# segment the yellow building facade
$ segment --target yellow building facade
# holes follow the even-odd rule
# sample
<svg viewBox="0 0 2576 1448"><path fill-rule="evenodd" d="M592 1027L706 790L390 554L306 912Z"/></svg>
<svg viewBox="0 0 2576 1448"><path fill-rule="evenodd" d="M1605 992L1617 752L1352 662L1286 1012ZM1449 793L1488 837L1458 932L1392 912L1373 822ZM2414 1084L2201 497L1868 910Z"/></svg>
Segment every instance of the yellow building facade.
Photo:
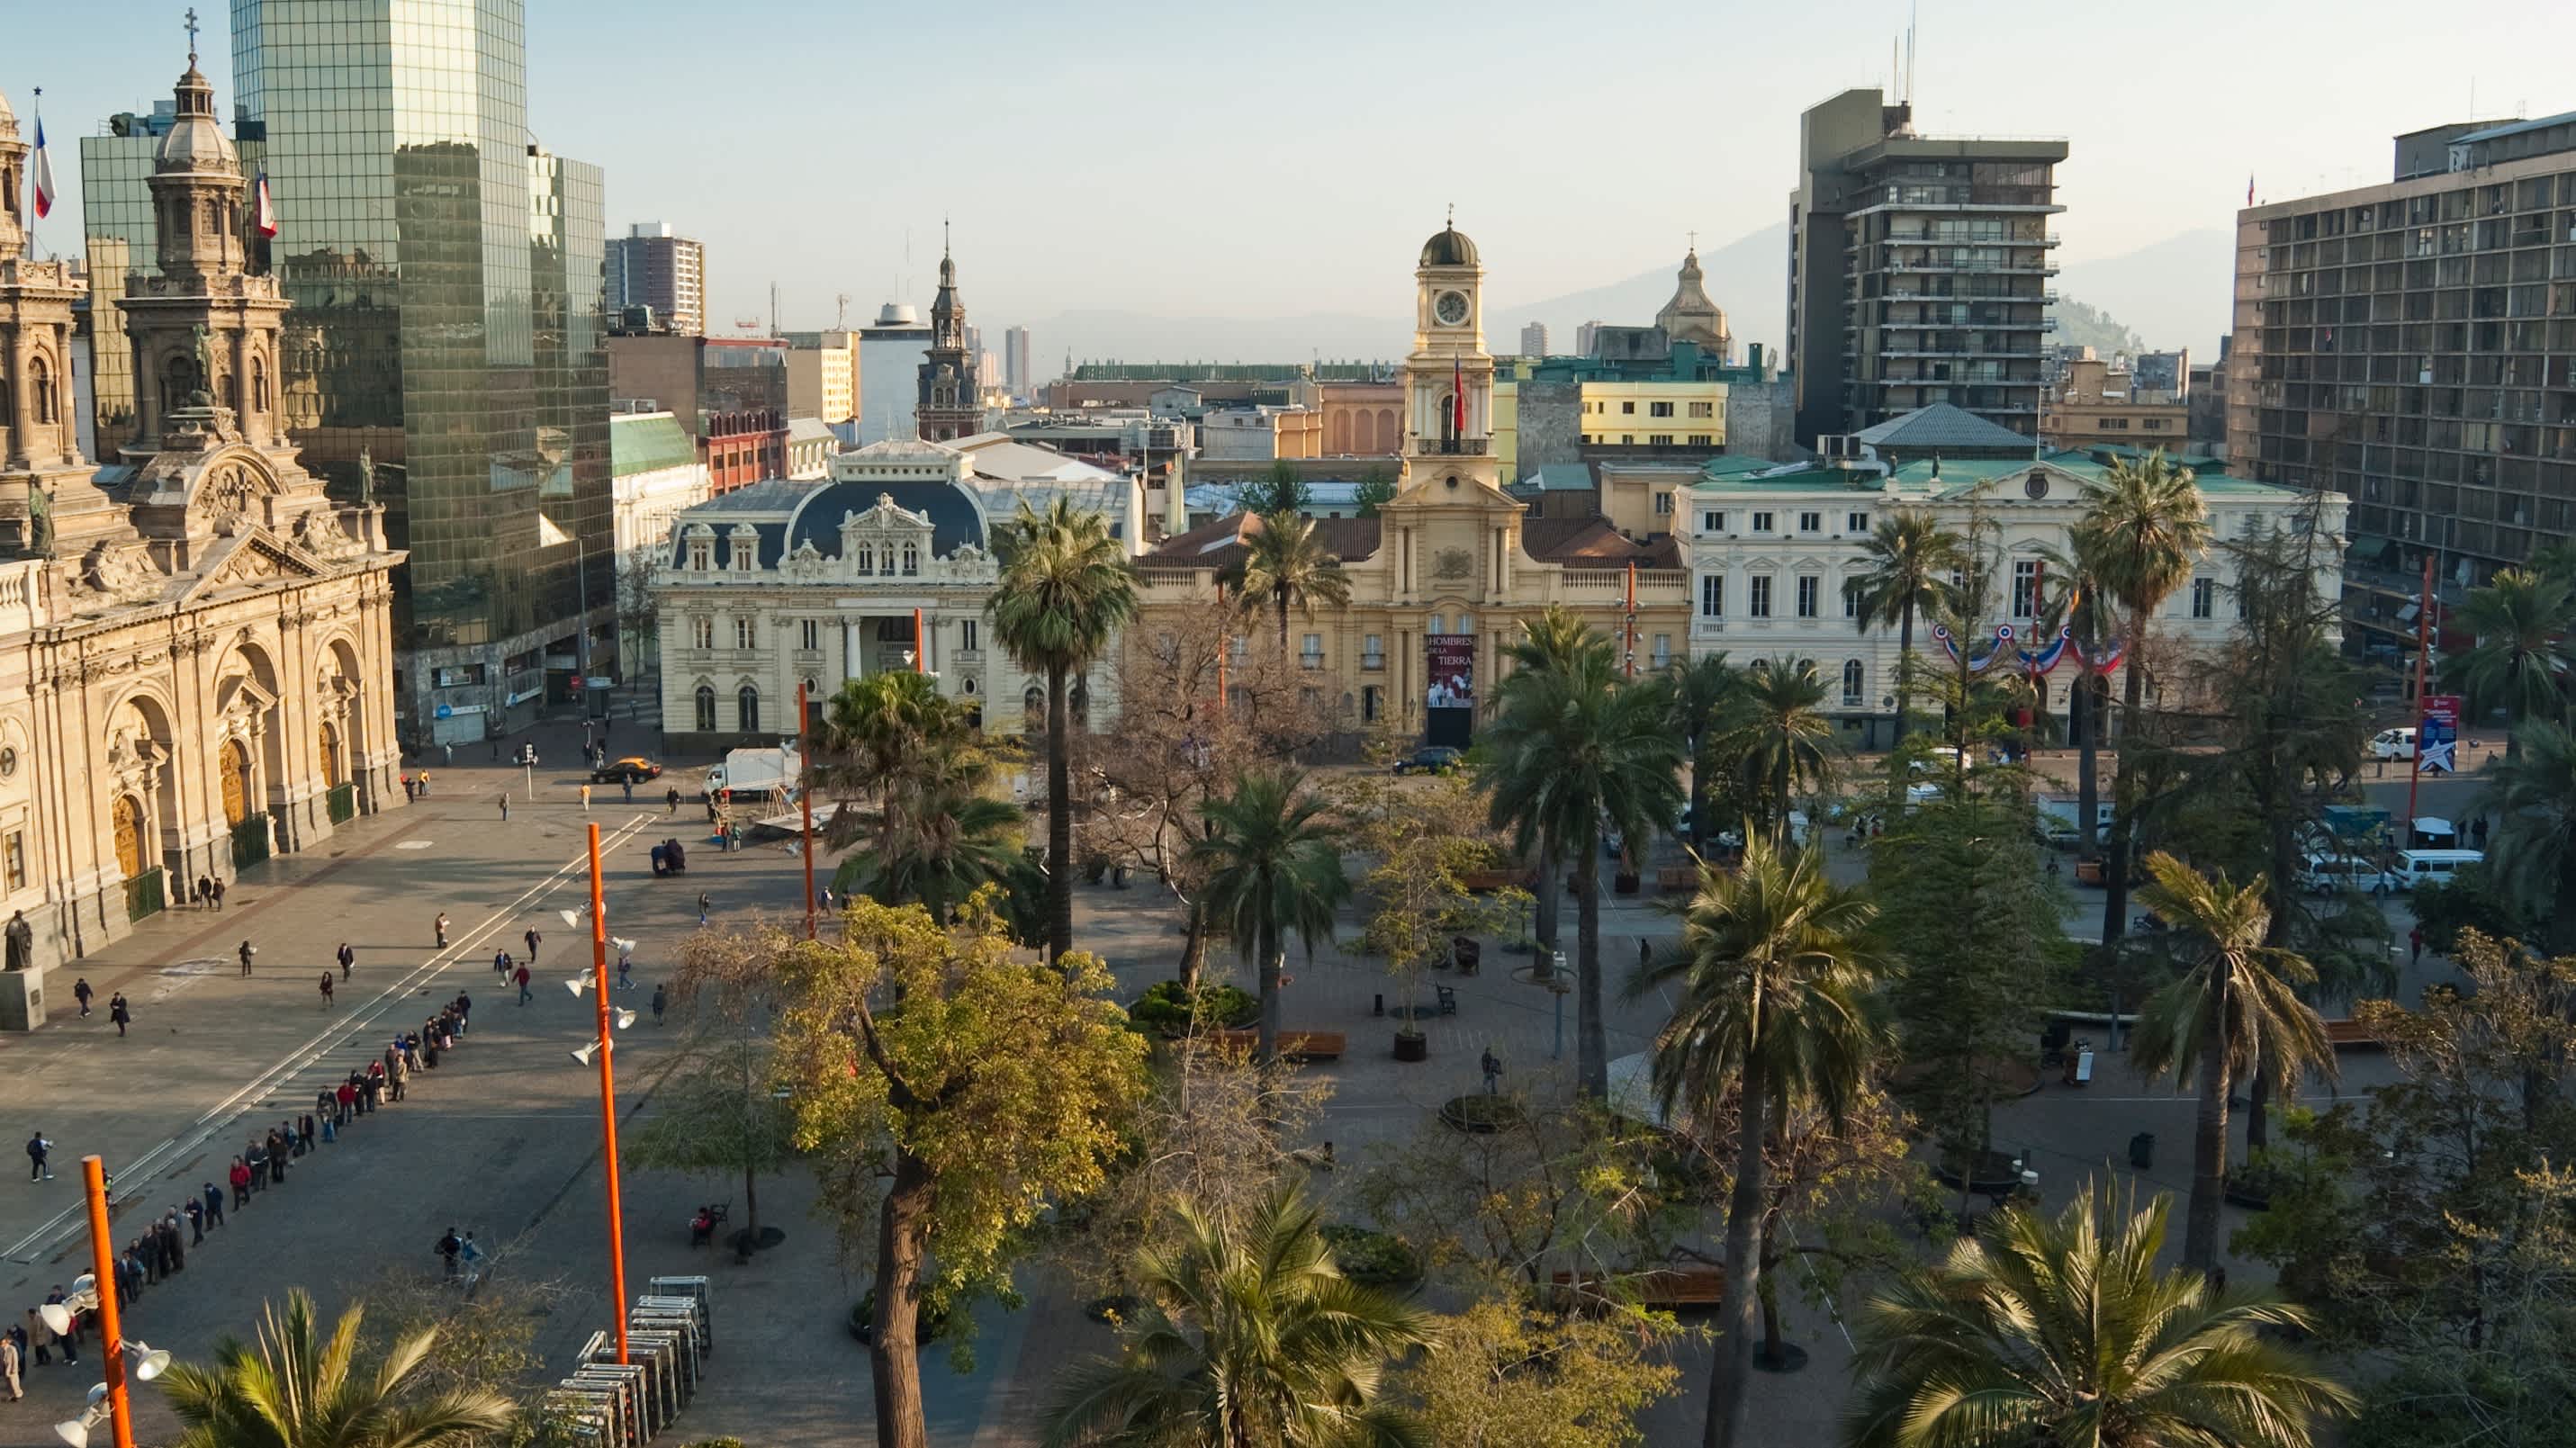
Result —
<svg viewBox="0 0 2576 1448"><path fill-rule="evenodd" d="M1290 618L1291 653L1348 728L1394 728L1439 744L1468 744L1521 627L1552 604L1564 604L1623 645L1639 674L1687 651L1688 574L1671 537L1634 542L1601 518L1533 519L1503 490L1504 468L1495 446L1495 366L1481 332L1481 267L1474 244L1451 226L1427 241L1417 262L1417 329L1401 382L1402 448L1398 494L1374 519L1320 519L1318 532L1341 559L1350 587L1350 602ZM1125 644L1149 648L1220 598L1219 579L1264 523L1239 513L1170 540L1140 561L1143 606Z"/></svg>

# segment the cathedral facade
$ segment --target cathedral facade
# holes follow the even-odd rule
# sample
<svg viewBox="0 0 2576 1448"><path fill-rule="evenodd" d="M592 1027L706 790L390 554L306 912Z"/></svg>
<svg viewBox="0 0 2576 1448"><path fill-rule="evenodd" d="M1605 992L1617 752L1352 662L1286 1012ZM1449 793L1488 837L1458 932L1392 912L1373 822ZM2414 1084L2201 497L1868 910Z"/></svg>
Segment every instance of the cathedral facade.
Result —
<svg viewBox="0 0 2576 1448"><path fill-rule="evenodd" d="M125 313L139 400L133 436L104 467L79 456L67 375L74 306L84 285L66 264L28 258L20 202L27 148L0 100L0 896L9 971L43 971L125 936L136 922L273 853L307 850L353 816L401 804L393 714L390 573L403 556L386 545L380 505L332 500L289 445L280 364L286 303L276 278L250 270L244 175L193 55L176 88L177 119L157 150L152 180L160 268L128 279Z"/></svg>

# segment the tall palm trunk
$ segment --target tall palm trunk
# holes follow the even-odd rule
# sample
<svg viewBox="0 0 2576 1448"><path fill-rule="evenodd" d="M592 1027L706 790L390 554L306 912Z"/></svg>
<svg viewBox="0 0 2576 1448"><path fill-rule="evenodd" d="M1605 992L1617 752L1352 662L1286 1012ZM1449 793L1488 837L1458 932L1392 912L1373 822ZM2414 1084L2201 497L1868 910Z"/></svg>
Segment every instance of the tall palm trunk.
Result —
<svg viewBox="0 0 2576 1448"><path fill-rule="evenodd" d="M2196 1122L2193 1184L2187 1208L2184 1264L2209 1276L2216 1272L2228 1147L2230 1074L2226 1057L2225 1023L2229 1015L2231 974L2227 966L2219 966L2214 1000L2204 1032Z"/></svg>
<svg viewBox="0 0 2576 1448"><path fill-rule="evenodd" d="M1557 888L1559 864L1551 848L1543 839L1538 854L1536 869L1534 914L1538 948L1542 954L1557 950L1561 943L1559 929L1562 898Z"/></svg>
<svg viewBox="0 0 2576 1448"><path fill-rule="evenodd" d="M1906 734L1912 694L1913 674L1912 640L1915 611L1913 600L1909 595L1902 607L1900 621L1900 656L1898 662L1896 687L1897 699L1897 715L1891 747L1901 744ZM1891 775L1891 802L1902 798L1902 780Z"/></svg>
<svg viewBox="0 0 2576 1448"><path fill-rule="evenodd" d="M2135 658L2144 633L2144 614L2132 617L2129 646L2132 655L2125 669L2115 794L2115 812L2105 864L2106 897L2102 941L2106 957L2125 933L2129 895L2129 874L2137 805L2137 769L2139 720L2143 704L2143 676Z"/></svg>
<svg viewBox="0 0 2576 1448"><path fill-rule="evenodd" d="M1050 962L1058 962L1073 949L1072 910L1072 834L1067 670L1059 663L1048 668L1047 738L1049 819L1048 830L1048 953Z"/></svg>
<svg viewBox="0 0 2576 1448"><path fill-rule="evenodd" d="M1596 833L1587 835L1575 872L1577 896L1578 942L1576 991L1578 1000L1578 1088L1585 1096L1597 1101L1607 1096L1607 1065L1600 941L1600 904L1598 894L1600 842Z"/></svg>
<svg viewBox="0 0 2576 1448"><path fill-rule="evenodd" d="M2282 787L2280 770L2268 761L2265 769L2269 867L2275 905L2267 924L2264 945L2285 951L2292 947L2292 913L2281 901L2292 885L2299 859L2287 800L2272 797ZM2250 1081L2247 1131L2249 1155L2268 1147L2268 1108L2276 1088L2285 1094L2295 1093L2298 1081L2280 1080L2259 1056Z"/></svg>
<svg viewBox="0 0 2576 1448"><path fill-rule="evenodd" d="M2101 716L2093 686L2094 674L2079 662L2075 693L2069 707L2070 730L2078 732L2078 823L2079 859L2090 860L2096 857L2101 843L2098 825L2098 751Z"/></svg>
<svg viewBox="0 0 2576 1448"><path fill-rule="evenodd" d="M1743 1082L1736 1177L1730 1198L1724 1248L1723 1336L1712 1362L1710 1402L1703 1433L1703 1448L1730 1448L1749 1443L1749 1385L1758 1331L1760 1265L1758 1235L1767 1188L1764 1150L1769 1105L1762 1081L1749 1073Z"/></svg>
<svg viewBox="0 0 2576 1448"><path fill-rule="evenodd" d="M881 1206L871 1361L878 1448L928 1448L925 1413L919 1374L917 1328L920 1280L934 1185L925 1163L898 1148L893 1177Z"/></svg>
<svg viewBox="0 0 2576 1448"><path fill-rule="evenodd" d="M1279 643L1284 660L1289 644L1290 608L1290 599L1287 590L1283 588L1277 594L1277 623Z"/></svg>
<svg viewBox="0 0 2576 1448"><path fill-rule="evenodd" d="M1258 979L1260 1015L1256 1054L1260 1064L1267 1065L1276 1061L1284 1011L1281 991L1285 964L1284 935L1274 926L1265 923L1260 929Z"/></svg>
<svg viewBox="0 0 2576 1448"><path fill-rule="evenodd" d="M1178 971L1178 978L1185 993L1196 993L1208 950L1209 921L1206 908L1202 901L1194 899L1187 906L1185 944Z"/></svg>

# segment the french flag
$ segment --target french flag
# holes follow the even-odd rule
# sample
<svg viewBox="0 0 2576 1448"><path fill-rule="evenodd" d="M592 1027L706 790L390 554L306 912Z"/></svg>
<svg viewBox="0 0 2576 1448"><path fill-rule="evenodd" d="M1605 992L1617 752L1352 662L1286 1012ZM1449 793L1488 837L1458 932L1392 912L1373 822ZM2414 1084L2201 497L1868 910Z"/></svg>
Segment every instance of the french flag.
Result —
<svg viewBox="0 0 2576 1448"><path fill-rule="evenodd" d="M255 227L262 237L273 238L279 231L277 216L264 167L257 174L255 194Z"/></svg>
<svg viewBox="0 0 2576 1448"><path fill-rule="evenodd" d="M31 180L34 214L40 220L48 215L57 194L48 156L41 114L36 119Z"/></svg>

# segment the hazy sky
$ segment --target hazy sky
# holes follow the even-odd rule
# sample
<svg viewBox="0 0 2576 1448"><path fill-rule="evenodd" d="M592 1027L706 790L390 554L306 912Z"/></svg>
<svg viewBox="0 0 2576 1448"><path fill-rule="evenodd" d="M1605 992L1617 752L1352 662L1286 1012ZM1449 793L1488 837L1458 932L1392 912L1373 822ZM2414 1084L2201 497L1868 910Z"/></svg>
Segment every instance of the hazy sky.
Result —
<svg viewBox="0 0 2576 1448"><path fill-rule="evenodd" d="M787 326L829 325L841 291L857 321L897 290L924 302L949 214L972 316L989 330L1062 311L1104 308L1178 316L1407 315L1413 253L1452 201L1482 251L1494 300L1533 301L1670 264L1690 230L1714 245L1781 217L1793 175L1799 110L1843 88L1882 83L1908 7L1893 0L1744 3L1418 3L895 4L786 0L529 0L529 124L549 148L606 167L611 234L632 220L665 219L709 245L712 331L766 307L775 280ZM2386 178L2394 132L2478 114L2543 114L2575 107L2576 9L2556 0L2427 9L2420 1L2169 0L2154 6L2043 6L2020 0L1926 0L1916 50L1917 125L1928 131L2064 135L2073 149L2060 174L2066 259L2112 256L2191 228L2230 224L2251 172L2269 200ZM77 136L167 93L185 54L176 0L0 0L8 21L0 84L25 127L40 85L66 205L38 229L41 242L68 253L78 238ZM208 23L205 66L230 114L227 0L196 0Z"/></svg>

